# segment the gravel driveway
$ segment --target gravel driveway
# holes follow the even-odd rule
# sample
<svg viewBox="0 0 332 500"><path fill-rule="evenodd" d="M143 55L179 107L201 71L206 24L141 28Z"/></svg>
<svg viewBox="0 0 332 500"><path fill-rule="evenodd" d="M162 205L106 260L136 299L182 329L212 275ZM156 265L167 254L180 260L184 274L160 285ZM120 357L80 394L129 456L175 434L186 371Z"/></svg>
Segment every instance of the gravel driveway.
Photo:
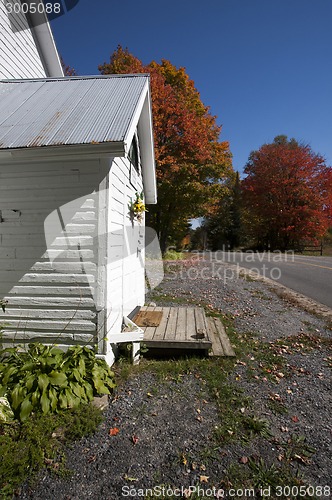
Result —
<svg viewBox="0 0 332 500"><path fill-rule="evenodd" d="M70 478L58 478L45 470L32 490L25 484L17 498L51 500L114 500L125 498L155 498L204 498L204 492L194 493L194 488L205 488L206 498L248 498L250 491L239 492L239 485L245 485L250 463L256 463L250 473L260 477L263 485L269 484L268 474L275 476L286 461L295 478L300 473L304 484L311 485L307 498L332 498L331 463L332 435L331 408L331 324L278 297L266 284L231 273L227 265L196 261L192 263L172 264L161 286L152 292L151 300L161 305L200 304L223 314L232 328L232 340L236 345L238 357L228 377L229 384L251 401L240 411L269 423L268 435L258 433L251 439L239 439L216 443L215 433L220 423L220 413L213 395L202 378L194 370L162 380L151 370L137 372L121 387L105 412L105 420L96 434L77 442L68 452L67 465L74 472ZM265 489L266 498L303 498L305 494L291 495L287 489L280 489L276 495ZM272 364L261 359L262 350L272 356ZM259 490L256 483L255 498L261 498L264 492ZM144 489L156 487L160 488L149 493ZM237 493L231 494L236 482Z"/></svg>

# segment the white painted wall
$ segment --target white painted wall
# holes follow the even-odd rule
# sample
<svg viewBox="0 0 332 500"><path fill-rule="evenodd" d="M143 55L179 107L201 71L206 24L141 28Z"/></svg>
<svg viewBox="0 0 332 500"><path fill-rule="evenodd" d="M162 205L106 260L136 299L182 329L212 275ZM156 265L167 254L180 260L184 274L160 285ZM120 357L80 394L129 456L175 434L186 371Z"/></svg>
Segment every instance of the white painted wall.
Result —
<svg viewBox="0 0 332 500"><path fill-rule="evenodd" d="M4 3L0 1L0 79L25 78L41 78L46 76L36 45L24 14L16 14L9 19ZM13 31L11 22L20 31Z"/></svg>
<svg viewBox="0 0 332 500"><path fill-rule="evenodd" d="M35 340L63 345L82 343L94 344L99 341L97 321L98 316L99 290L100 279L98 275L99 243L97 236L99 203L99 189L108 173L108 164L95 160L84 161L56 162L28 164L16 163L0 164L0 296L8 300L6 313L0 315L0 322L3 326L3 343L12 343L13 339L21 343ZM46 245L44 222L48 216L47 234L51 235L52 245ZM65 233L61 229L61 220L65 227ZM103 332L99 331L102 338Z"/></svg>
<svg viewBox="0 0 332 500"><path fill-rule="evenodd" d="M108 242L107 291L107 302L109 311L107 321L107 336L110 343L112 343L112 332L120 332L123 318L139 305L144 305L145 295L144 260L144 222L131 221L128 206L131 200L135 199L135 192L142 192L142 176L137 176L137 182L133 185L130 180L130 161L123 158L115 158L112 162L110 172L109 187Z"/></svg>
<svg viewBox="0 0 332 500"><path fill-rule="evenodd" d="M14 342L24 343L34 340L66 346L80 343L94 345L98 342L98 350L111 365L114 359L112 335L121 333L123 318L140 305L144 305L145 294L144 259L144 222L131 221L128 205L142 189L142 179L139 174L133 182L130 175L130 160L122 158L114 158L110 160L77 160L21 163L17 160L0 164L0 296L9 301L5 313L0 313L0 322L3 326L3 344L10 345Z"/></svg>

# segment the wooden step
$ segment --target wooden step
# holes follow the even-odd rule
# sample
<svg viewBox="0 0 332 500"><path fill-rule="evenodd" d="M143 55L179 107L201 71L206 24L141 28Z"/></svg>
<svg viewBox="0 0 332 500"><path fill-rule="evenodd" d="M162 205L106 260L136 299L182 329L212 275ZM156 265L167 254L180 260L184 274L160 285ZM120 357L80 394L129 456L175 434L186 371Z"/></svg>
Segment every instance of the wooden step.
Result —
<svg viewBox="0 0 332 500"><path fill-rule="evenodd" d="M208 329L209 333L209 337L212 343L212 349L211 356L219 356L234 357L235 353L233 348L227 335L224 327L220 319L215 317L207 317Z"/></svg>

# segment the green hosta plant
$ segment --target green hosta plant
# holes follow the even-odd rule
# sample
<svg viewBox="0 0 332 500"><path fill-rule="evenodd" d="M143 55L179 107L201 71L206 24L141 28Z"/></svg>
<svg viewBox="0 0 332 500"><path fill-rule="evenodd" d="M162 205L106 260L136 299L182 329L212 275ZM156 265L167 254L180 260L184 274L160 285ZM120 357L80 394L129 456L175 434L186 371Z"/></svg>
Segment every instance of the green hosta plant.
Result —
<svg viewBox="0 0 332 500"><path fill-rule="evenodd" d="M94 351L88 347L76 346L71 347L65 352L54 346L48 346L38 343L33 343L28 346L28 351L20 352L18 347L4 349L0 354L0 397L6 396L16 418L23 421L34 411L41 411L45 414L54 413L66 408L75 408L81 404L90 402L95 395L109 394L115 386L113 373L103 359L98 359Z"/></svg>
<svg viewBox="0 0 332 500"><path fill-rule="evenodd" d="M8 423L10 422L14 419L14 415L9 403L8 399L4 396L5 397L0 397L0 424L3 423Z"/></svg>

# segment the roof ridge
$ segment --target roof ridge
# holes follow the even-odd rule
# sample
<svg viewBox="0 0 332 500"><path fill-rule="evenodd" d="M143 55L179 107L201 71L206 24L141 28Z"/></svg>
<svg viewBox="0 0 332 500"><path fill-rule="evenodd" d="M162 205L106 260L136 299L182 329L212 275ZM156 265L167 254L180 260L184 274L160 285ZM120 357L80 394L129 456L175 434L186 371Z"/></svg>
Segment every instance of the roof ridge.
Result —
<svg viewBox="0 0 332 500"><path fill-rule="evenodd" d="M41 82L45 82L64 81L77 80L90 80L92 79L97 80L117 78L149 78L151 74L147 73L136 73L132 74L120 74L98 75L72 76L57 77L41 78L17 79L8 79L0 80L0 83L20 83Z"/></svg>

